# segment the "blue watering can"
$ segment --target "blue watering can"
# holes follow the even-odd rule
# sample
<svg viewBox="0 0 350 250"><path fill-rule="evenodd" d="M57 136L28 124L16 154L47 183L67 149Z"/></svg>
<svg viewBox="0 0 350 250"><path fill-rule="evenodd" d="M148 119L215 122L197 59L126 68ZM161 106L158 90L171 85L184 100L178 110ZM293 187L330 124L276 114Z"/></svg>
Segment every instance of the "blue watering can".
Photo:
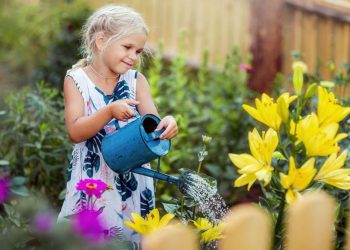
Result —
<svg viewBox="0 0 350 250"><path fill-rule="evenodd" d="M140 166L146 162L147 163L168 153L170 149L170 141L167 139L161 139L159 137L164 130L154 131L160 122L160 120L156 115L148 114L141 116L136 112L136 119L127 125L104 137L102 144L102 154L109 167L115 172L120 174L130 172L128 171L147 176L179 185L180 183L179 178L149 169Z"/></svg>

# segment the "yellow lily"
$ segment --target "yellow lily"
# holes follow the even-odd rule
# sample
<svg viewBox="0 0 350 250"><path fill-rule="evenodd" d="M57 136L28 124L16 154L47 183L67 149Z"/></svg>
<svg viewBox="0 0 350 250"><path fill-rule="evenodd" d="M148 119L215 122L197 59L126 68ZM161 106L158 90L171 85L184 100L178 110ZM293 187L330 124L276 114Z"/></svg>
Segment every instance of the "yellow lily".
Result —
<svg viewBox="0 0 350 250"><path fill-rule="evenodd" d="M251 116L258 121L277 131L279 128L283 118L285 118L290 103L298 97L296 96L289 96L289 93L283 93L277 100L275 103L273 99L266 94L262 94L261 100L255 98L256 108L250 106L245 104L242 105L243 109Z"/></svg>
<svg viewBox="0 0 350 250"><path fill-rule="evenodd" d="M223 238L224 224L222 223L217 224L219 225L214 226L211 228L202 233L201 236L204 241L206 244L210 242L218 239L222 239Z"/></svg>
<svg viewBox="0 0 350 250"><path fill-rule="evenodd" d="M146 219L143 218L143 217L136 213L132 213L131 215L133 220L131 221L126 221L123 223L132 229L136 232L142 235L148 235L154 231L161 228L165 227L174 217L176 215L172 214L167 214L160 218L159 211L159 210L155 208L155 209L151 210L149 214L146 215Z"/></svg>
<svg viewBox="0 0 350 250"><path fill-rule="evenodd" d="M203 218L199 217L196 221L193 221L193 223L197 230L198 230L201 232L201 236L205 243L208 243L214 240L223 238L222 234L223 232L224 227L224 223L222 222L217 225L212 224L207 218Z"/></svg>
<svg viewBox="0 0 350 250"><path fill-rule="evenodd" d="M294 157L290 157L288 175L281 173L280 174L281 183L284 188L288 190L285 197L288 204L293 203L296 199L298 192L303 190L309 185L313 178L316 173L316 170L314 166L315 160L314 158L311 158L303 164L300 168L296 168Z"/></svg>
<svg viewBox="0 0 350 250"><path fill-rule="evenodd" d="M272 174L273 169L271 165L272 155L276 148L278 144L278 137L277 132L270 128L267 132L263 132L261 137L258 131L254 127L254 129L251 133L250 131L248 137L251 154L229 154L231 161L239 168L238 173L242 174L238 179L236 179L234 184L236 188L237 187L243 186L248 184L248 191L256 179L263 181L265 186L270 182Z"/></svg>
<svg viewBox="0 0 350 250"><path fill-rule="evenodd" d="M341 189L349 190L350 188L350 169L342 169L346 160L347 156L347 152L345 151L342 153L337 157L336 153L331 154L329 158L325 161L315 178L317 181L326 183L333 186L337 187Z"/></svg>
<svg viewBox="0 0 350 250"><path fill-rule="evenodd" d="M333 123L337 123L344 119L346 116L350 114L350 107L344 107L340 105L339 105L337 100L332 92L328 92L325 88L319 86L318 89L318 105L317 112L319 120L320 125L322 126L326 126L329 124Z"/></svg>
<svg viewBox="0 0 350 250"><path fill-rule="evenodd" d="M339 130L339 125L336 123L329 124L321 127L319 120L316 114L312 113L300 121L295 126L294 122L291 122L291 129L290 133L295 134L298 140L297 140L296 144L303 142L306 149L306 154L309 156L327 156L331 154L339 151L341 149L336 145L339 141L347 137L346 133L337 134L338 128Z"/></svg>
<svg viewBox="0 0 350 250"><path fill-rule="evenodd" d="M208 230L209 229L213 227L213 224L206 218L200 218L202 217L198 218L194 221L193 222L194 226L200 231Z"/></svg>

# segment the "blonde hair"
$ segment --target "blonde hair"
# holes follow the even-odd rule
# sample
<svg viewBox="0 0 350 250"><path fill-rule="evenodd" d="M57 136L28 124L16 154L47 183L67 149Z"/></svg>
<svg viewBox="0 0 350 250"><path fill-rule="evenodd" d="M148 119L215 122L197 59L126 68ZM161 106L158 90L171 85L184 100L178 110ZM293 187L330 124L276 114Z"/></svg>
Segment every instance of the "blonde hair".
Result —
<svg viewBox="0 0 350 250"><path fill-rule="evenodd" d="M113 39L121 39L134 33L144 33L147 37L148 33L148 29L141 15L134 10L128 7L113 5L107 5L96 10L87 20L82 29L82 42L81 51L84 59L79 60L72 68L84 67L88 65L92 62L96 48L95 46L96 36L99 32L103 32L108 39L105 45L105 48ZM149 53L150 51L148 47L144 48L144 52Z"/></svg>

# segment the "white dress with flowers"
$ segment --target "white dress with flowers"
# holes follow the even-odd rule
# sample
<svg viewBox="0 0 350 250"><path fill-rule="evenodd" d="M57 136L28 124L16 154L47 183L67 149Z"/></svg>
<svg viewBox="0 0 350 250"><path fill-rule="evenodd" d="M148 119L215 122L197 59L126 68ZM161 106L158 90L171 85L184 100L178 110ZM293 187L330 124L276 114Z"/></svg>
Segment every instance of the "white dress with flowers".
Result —
<svg viewBox="0 0 350 250"><path fill-rule="evenodd" d="M103 234L107 238L122 238L135 242L140 242L140 236L124 225L124 221L130 221L132 211L144 216L154 207L154 192L153 179L151 178L132 173L122 174L118 174L112 171L107 165L102 156L101 149L101 142L104 136L131 122L134 118L124 122L113 119L100 131L93 137L85 141L75 145L72 154L72 159L68 168L67 175L67 186L65 199L58 219L68 218L69 216L77 213L83 209L87 202L86 196L83 192L76 189L77 183L83 179L99 179L109 185L112 189L104 192L94 205L94 209L102 212L99 216L102 220L105 229ZM67 75L73 79L84 100L85 106L85 116L91 115L109 103L120 99L124 99L128 98L135 99L136 95L136 86L137 72L134 70L129 70L125 73L121 75L113 94L109 95L104 94L90 79L82 68L67 71ZM149 163L142 166L149 168Z"/></svg>

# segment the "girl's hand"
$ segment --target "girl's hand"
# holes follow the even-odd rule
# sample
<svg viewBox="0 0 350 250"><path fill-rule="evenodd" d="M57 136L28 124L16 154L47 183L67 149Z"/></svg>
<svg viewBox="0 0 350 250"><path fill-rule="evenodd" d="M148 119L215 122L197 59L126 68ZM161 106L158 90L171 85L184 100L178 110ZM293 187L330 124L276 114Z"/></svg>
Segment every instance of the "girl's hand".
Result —
<svg viewBox="0 0 350 250"><path fill-rule="evenodd" d="M178 132L178 129L176 121L173 116L165 116L160 122L157 127L156 130L161 130L159 129L165 128L165 130L160 136L161 139L170 139L176 136Z"/></svg>
<svg viewBox="0 0 350 250"><path fill-rule="evenodd" d="M124 122L131 118L135 116L134 111L131 106L135 106L139 104L139 102L135 100L131 99L121 99L123 100L118 100L108 104L112 117L116 119Z"/></svg>

